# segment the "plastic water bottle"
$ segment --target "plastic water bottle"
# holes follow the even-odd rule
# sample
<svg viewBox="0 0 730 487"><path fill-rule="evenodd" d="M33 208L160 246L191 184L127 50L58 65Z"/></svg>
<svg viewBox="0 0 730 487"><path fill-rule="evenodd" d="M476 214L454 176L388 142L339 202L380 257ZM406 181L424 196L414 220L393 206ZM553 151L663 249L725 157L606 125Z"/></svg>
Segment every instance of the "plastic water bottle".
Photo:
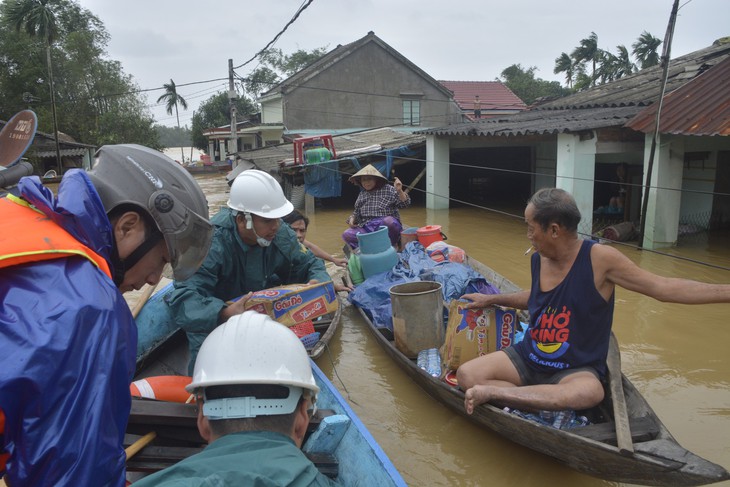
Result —
<svg viewBox="0 0 730 487"><path fill-rule="evenodd" d="M418 354L417 359L417 365L432 376L437 378L441 376L441 362L439 353L437 348L421 350Z"/></svg>
<svg viewBox="0 0 730 487"><path fill-rule="evenodd" d="M428 370L428 350L424 349L419 352L417 358L417 363L418 367L426 371Z"/></svg>

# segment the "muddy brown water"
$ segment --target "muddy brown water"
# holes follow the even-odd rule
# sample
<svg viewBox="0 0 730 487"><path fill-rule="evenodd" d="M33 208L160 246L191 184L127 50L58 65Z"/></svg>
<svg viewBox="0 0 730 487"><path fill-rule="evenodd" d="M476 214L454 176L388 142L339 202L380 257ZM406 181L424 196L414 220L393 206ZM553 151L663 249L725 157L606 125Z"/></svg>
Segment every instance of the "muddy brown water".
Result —
<svg viewBox="0 0 730 487"><path fill-rule="evenodd" d="M476 426L438 403L412 382L380 348L355 309L350 304L344 309L342 326L318 364L347 399L410 486L559 486L575 487L617 485L580 474L544 456ZM730 311L729 304L694 306L661 303L639 294L617 289L614 329L621 346L623 371L648 400L666 426L685 448L730 469ZM523 255L529 244L522 219L468 207L434 211L416 207L401 212L408 226L441 225L449 243L462 247L472 256L524 287L530 283L529 257ZM730 282L730 271L703 266L690 261L619 246L620 250L645 269L668 276L683 277L712 282ZM308 239L333 254L342 255L341 233L352 206L319 209L311 216ZM689 241L666 253L730 268L730 238L713 236ZM213 212L226 203L228 188L223 177L198 177ZM730 486L730 481L715 485Z"/></svg>

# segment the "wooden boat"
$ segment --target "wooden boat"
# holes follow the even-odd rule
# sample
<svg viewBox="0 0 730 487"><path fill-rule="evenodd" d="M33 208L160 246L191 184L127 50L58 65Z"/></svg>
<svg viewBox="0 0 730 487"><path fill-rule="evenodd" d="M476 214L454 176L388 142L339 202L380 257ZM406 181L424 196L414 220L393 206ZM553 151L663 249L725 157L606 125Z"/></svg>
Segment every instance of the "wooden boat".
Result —
<svg viewBox="0 0 730 487"><path fill-rule="evenodd" d="M170 282L151 296L141 309L136 317L138 332L137 361L138 368L155 359L157 347L164 343L167 339L177 333L185 334L176 325L164 298L173 290L173 284ZM312 343L307 343L307 348L310 358L317 359L323 354L328 344L334 335L339 325L342 311L342 304L338 295L338 306L335 312L323 316L313 322L315 332L319 334L319 339Z"/></svg>
<svg viewBox="0 0 730 487"><path fill-rule="evenodd" d="M730 479L730 473L724 468L698 456L680 446L660 420L643 397L623 374L615 374L615 384L623 385L623 391L616 403L626 405L627 418L619 418L619 424L627 420L633 452L619 448L611 391L607 391L603 404L585 413L594 424L565 430L557 429L529 420L489 404L477 407L472 415L467 415L464 408L464 395L461 390L419 368L416 363L398 350L389 329L376 327L365 310L357 307L378 342L386 352L406 373L430 395L463 416L480 426L491 430L519 444L550 456L569 467L586 474L610 481L657 486L687 486L702 485ZM520 290L514 283L472 258L467 258L467 263L503 294Z"/></svg>
<svg viewBox="0 0 730 487"><path fill-rule="evenodd" d="M320 389L317 399L318 411L311 421L303 447L304 452L324 474L336 479L343 486L367 485L400 487L406 484L393 464L339 392L314 362L310 361L316 382ZM197 415L195 405L134 398L124 446L128 449L128 480L133 481L144 475L157 471L198 452L205 446L197 430ZM188 353L187 342L183 333L177 333L165 340L157 349L156 360L139 363L136 379L162 375L182 375L187 371ZM129 452L137 450L140 443L151 432L155 433L154 439L129 458Z"/></svg>

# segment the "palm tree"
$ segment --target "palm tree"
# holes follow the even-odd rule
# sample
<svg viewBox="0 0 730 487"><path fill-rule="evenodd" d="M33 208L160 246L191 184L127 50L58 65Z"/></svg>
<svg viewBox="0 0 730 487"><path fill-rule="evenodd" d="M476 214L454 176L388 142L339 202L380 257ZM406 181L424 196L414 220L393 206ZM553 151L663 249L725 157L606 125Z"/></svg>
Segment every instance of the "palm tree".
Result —
<svg viewBox="0 0 730 487"><path fill-rule="evenodd" d="M592 64L592 85L595 86L596 76L596 64L600 56L600 52L598 48L597 37L596 32L591 32L589 37L580 41L580 45L574 49L571 55L576 64L590 61Z"/></svg>
<svg viewBox="0 0 730 487"><path fill-rule="evenodd" d="M641 69L644 69L659 64L659 57L658 48L662 42L660 39L655 37L645 30L639 37L636 42L632 44L632 53L636 58L639 61Z"/></svg>
<svg viewBox="0 0 730 487"><path fill-rule="evenodd" d="M59 173L63 173L62 160L61 162L55 95L51 54L51 48L58 34L56 19L56 11L60 6L60 0L17 0L9 4L7 16L10 23L15 26L16 31L20 32L23 28L31 37L39 37L45 42L51 101L57 162Z"/></svg>
<svg viewBox="0 0 730 487"><path fill-rule="evenodd" d="M166 111L168 115L171 115L174 106L177 121L178 132L180 130L180 126L178 108L178 104L182 106L184 110L187 110L188 105L185 99L177 93L175 82L171 79L169 84L164 84L165 93L159 97L157 101L158 103L164 100L166 103ZM181 163L184 163L184 151L181 147L181 152L182 156Z"/></svg>
<svg viewBox="0 0 730 487"><path fill-rule="evenodd" d="M636 65L631 61L629 53L627 48L623 45L616 46L617 50L616 63L616 79L632 74L636 69Z"/></svg>
<svg viewBox="0 0 730 487"><path fill-rule="evenodd" d="M555 59L554 75L565 71L566 79L566 83L568 87L572 89L574 73L574 69L575 67L572 59L567 53L563 52L559 57Z"/></svg>

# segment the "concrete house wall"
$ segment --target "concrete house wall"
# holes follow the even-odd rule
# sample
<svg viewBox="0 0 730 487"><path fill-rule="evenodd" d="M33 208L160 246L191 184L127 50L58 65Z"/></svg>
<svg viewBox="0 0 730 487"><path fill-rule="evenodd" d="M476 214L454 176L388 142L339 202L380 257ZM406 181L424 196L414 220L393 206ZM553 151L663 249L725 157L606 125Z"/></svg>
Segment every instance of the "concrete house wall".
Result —
<svg viewBox="0 0 730 487"><path fill-rule="evenodd" d="M282 122L288 131L319 129L374 128L385 126L402 126L404 121L404 100L419 106L417 127L433 127L446 125L459 121L459 110L450 92L435 80L372 33L346 46L339 46L319 60L265 93L258 100L261 105L263 123Z"/></svg>

